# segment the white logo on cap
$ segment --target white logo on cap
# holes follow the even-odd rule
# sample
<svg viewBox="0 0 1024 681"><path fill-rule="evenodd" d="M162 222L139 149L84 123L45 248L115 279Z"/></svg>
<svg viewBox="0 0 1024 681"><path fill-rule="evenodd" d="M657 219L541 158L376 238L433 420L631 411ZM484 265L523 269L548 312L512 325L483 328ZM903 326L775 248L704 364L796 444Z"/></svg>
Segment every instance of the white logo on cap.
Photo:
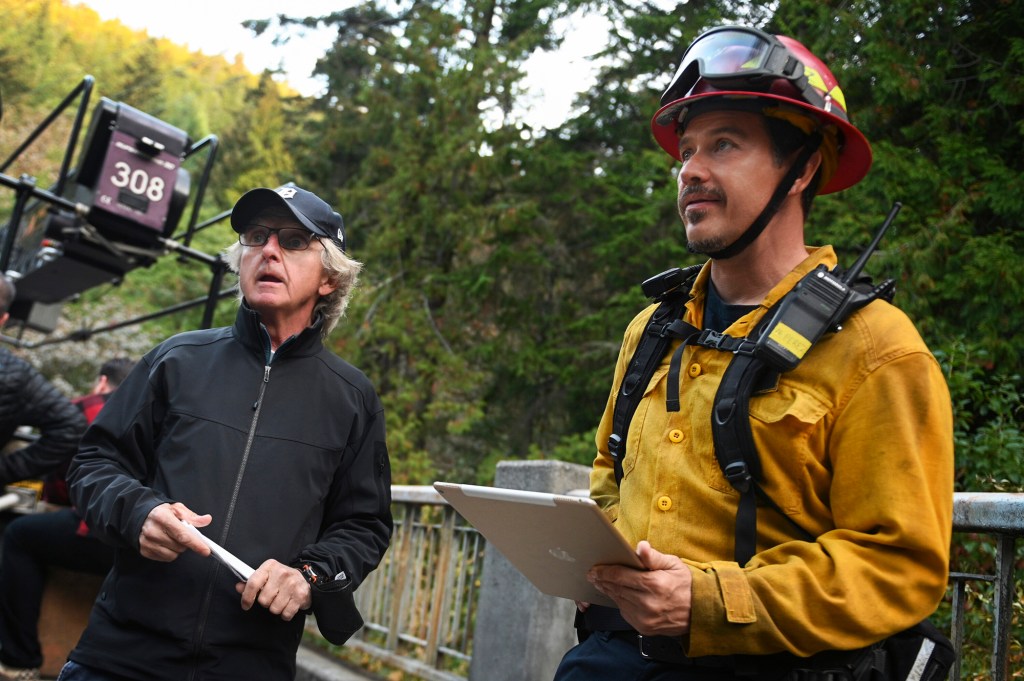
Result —
<svg viewBox="0 0 1024 681"><path fill-rule="evenodd" d="M290 199L294 198L297 192L295 188L287 187L283 187L276 190L279 195L286 199Z"/></svg>
<svg viewBox="0 0 1024 681"><path fill-rule="evenodd" d="M336 237L339 242L343 242L344 240L344 235L342 230L338 228L337 233L337 237Z"/></svg>

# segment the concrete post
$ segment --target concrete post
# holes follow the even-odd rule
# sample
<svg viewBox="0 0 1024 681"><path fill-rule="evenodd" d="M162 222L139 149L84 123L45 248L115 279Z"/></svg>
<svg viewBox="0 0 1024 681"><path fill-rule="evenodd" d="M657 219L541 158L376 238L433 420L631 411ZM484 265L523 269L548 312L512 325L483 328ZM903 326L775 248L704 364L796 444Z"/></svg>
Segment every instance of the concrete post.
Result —
<svg viewBox="0 0 1024 681"><path fill-rule="evenodd" d="M485 553L480 597L474 632L472 659L468 677L469 681L546 681L552 679L563 654L577 642L572 625L576 608L571 600L543 595L498 552L488 547ZM558 461L512 461L498 463L494 486L505 488L560 493L589 489L589 467Z"/></svg>

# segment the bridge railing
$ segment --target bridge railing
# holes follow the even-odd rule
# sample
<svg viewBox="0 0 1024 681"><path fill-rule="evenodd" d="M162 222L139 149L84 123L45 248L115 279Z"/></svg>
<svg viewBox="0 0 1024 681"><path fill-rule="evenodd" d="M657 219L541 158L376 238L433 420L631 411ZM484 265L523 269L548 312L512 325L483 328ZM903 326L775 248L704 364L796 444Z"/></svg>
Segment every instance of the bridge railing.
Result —
<svg viewBox="0 0 1024 681"><path fill-rule="evenodd" d="M1024 562L1019 541L1024 535L1024 494L978 493L956 493L954 497L954 547L964 545L965 540L977 541L993 552L992 571L981 574L952 571L950 575L952 613L951 638L958 656L949 677L953 681L961 679L968 606L973 601L967 597L971 589L988 592L991 602L992 621L990 667L992 681L1009 681L1011 677L1011 656L1016 656L1018 669L1024 659L1020 641L1012 641L1014 608L1020 610L1018 617L1024 622L1024 581L1016 576ZM984 598L973 600L983 603Z"/></svg>
<svg viewBox="0 0 1024 681"><path fill-rule="evenodd" d="M474 647L486 636L504 638L508 632L475 628L481 593L484 541L431 487L394 486L393 497L396 529L392 544L380 568L368 578L355 595L367 625L347 645L394 668L408 672L428 681L475 681L469 671ZM1020 540L1024 535L1024 494L955 494L954 505L954 545L969 539L971 547L991 553L993 570L984 574L953 571L950 578L951 638L957 651L957 661L948 678L952 681L963 679L962 658L968 609L982 607L988 610L981 619L992 619L991 631L979 637L991 642L990 665L992 681L1011 681L1010 659L1022 660L1020 643L1010 640L1015 611L1024 601L1019 566L1024 565ZM551 627L562 629L571 625L567 622L551 622ZM502 677L492 669L487 678ZM979 632L968 632L977 640Z"/></svg>
<svg viewBox="0 0 1024 681"><path fill-rule="evenodd" d="M410 672L430 681L460 681L468 677L476 610L479 599L484 547L483 537L457 514L432 487L393 486L392 491L395 530L390 548L381 565L356 592L357 603L366 623L360 633L346 645L363 651L390 666Z"/></svg>

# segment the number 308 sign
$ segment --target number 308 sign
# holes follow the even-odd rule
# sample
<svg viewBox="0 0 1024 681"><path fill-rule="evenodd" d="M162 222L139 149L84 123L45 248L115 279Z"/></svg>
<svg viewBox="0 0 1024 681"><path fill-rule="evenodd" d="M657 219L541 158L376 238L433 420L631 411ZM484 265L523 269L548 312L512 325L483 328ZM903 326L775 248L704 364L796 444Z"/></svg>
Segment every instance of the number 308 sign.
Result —
<svg viewBox="0 0 1024 681"><path fill-rule="evenodd" d="M136 139L119 130L113 130L97 186L94 208L99 208L159 232L163 232L177 173L178 159L163 150L152 156L137 149Z"/></svg>

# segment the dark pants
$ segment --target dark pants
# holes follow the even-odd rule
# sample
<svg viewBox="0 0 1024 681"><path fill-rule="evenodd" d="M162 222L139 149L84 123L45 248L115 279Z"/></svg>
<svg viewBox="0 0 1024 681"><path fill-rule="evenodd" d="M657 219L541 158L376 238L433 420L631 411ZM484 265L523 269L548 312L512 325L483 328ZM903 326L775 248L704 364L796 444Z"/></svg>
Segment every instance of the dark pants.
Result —
<svg viewBox="0 0 1024 681"><path fill-rule="evenodd" d="M555 681L729 681L738 678L727 668L709 668L693 665L687 666L664 663L642 657L637 644L628 640L613 636L607 632L594 632L585 641L571 649L563 658L555 675Z"/></svg>
<svg viewBox="0 0 1024 681"><path fill-rule="evenodd" d="M50 566L96 574L105 574L112 565L115 550L93 537L78 535L80 519L72 509L62 509L58 511L21 516L10 523L4 530L0 560L0 660L6 665L17 668L39 668L43 660L38 634L38 624L46 576L46 568Z"/></svg>

